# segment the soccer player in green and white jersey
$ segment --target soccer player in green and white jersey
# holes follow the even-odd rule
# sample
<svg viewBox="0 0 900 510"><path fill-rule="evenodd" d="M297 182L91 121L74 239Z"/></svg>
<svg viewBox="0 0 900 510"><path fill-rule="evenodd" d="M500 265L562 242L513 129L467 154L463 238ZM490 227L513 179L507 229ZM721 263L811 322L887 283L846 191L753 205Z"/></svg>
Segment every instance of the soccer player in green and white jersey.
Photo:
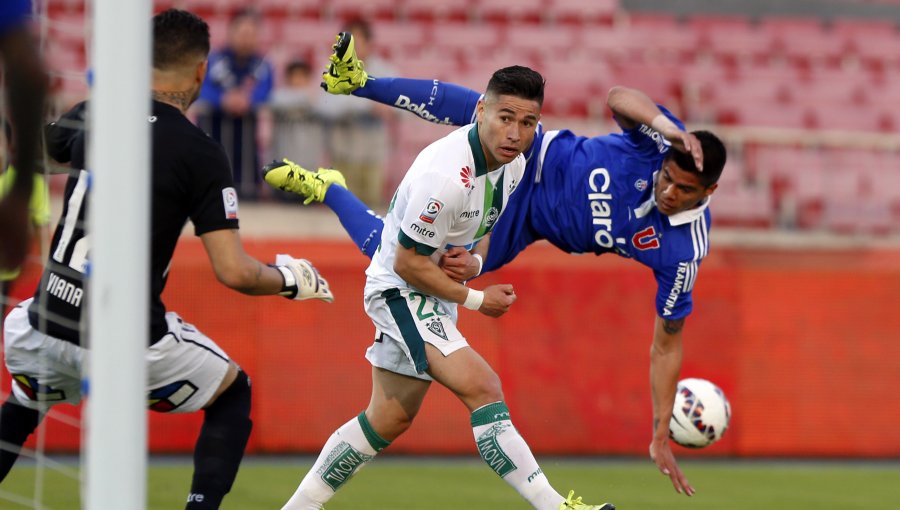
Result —
<svg viewBox="0 0 900 510"><path fill-rule="evenodd" d="M532 143L543 99L544 78L528 68L513 66L495 72L477 109L477 123L462 127L422 150L396 191L386 218L379 249L366 272L365 307L376 328L376 339L365 355L373 367L373 390L368 408L335 430L284 510L320 509L353 474L410 427L433 380L450 389L469 410L476 447L484 461L537 510L614 510L613 505L585 505L570 492L566 499L552 487L520 434L513 426L497 374L469 344L456 326L457 304L492 317L502 316L517 299L511 284L496 284L477 291L449 277L438 265L442 255L452 248L462 247L484 257L490 232L522 179L526 163L521 152ZM290 189L292 180L301 178L290 163L268 167L266 180Z"/></svg>

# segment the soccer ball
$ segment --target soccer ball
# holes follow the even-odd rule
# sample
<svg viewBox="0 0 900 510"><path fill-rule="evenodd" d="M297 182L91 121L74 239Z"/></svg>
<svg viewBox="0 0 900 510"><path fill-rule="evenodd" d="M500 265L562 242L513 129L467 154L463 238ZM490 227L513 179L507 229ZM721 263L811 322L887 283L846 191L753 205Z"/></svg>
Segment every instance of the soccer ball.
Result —
<svg viewBox="0 0 900 510"><path fill-rule="evenodd" d="M727 429L731 415L730 403L720 388L708 380L696 378L689 378L678 381L672 417L670 421L670 437L679 445L692 448L700 448L708 446L719 440L724 434Z"/></svg>

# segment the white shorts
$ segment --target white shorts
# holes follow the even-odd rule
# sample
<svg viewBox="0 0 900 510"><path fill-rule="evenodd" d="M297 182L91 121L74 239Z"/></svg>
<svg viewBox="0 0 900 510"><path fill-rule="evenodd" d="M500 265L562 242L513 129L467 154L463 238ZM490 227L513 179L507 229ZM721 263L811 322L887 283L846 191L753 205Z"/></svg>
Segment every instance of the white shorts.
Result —
<svg viewBox="0 0 900 510"><path fill-rule="evenodd" d="M172 311L166 314L169 332L158 342L147 348L146 353L148 376L148 408L161 412L192 412L203 408L218 388L225 376L230 360L214 342ZM28 320L27 310L30 298L12 310L6 318L4 330L5 362L13 380L12 388L21 404L33 408L44 407L63 402L77 404L82 398L82 371L87 361L87 350L77 345L42 333L32 328Z"/></svg>
<svg viewBox="0 0 900 510"><path fill-rule="evenodd" d="M424 343L434 346L445 356L467 346L467 341L456 327L457 307L435 298L407 288L395 288L382 291L367 292L365 303L366 311L376 327L375 342L367 349L366 357L372 365L396 373L429 381L433 379L424 371L428 368Z"/></svg>

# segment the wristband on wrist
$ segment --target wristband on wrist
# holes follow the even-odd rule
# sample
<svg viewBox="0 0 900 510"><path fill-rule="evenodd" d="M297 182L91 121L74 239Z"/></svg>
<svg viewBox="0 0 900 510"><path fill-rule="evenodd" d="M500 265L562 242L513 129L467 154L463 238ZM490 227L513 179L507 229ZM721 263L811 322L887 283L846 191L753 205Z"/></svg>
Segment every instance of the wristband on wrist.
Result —
<svg viewBox="0 0 900 510"><path fill-rule="evenodd" d="M279 295L286 297L291 299L297 295L298 289L296 278L292 272L287 267L271 264L268 265L278 270L281 274L283 278L283 285Z"/></svg>
<svg viewBox="0 0 900 510"><path fill-rule="evenodd" d="M465 308L476 311L480 309L484 299L484 292L482 291L472 289L468 289L468 293L465 302L462 304Z"/></svg>
<svg viewBox="0 0 900 510"><path fill-rule="evenodd" d="M478 262L478 269L475 275L476 276L480 275L482 271L483 267L483 259L481 255L476 253L472 255Z"/></svg>

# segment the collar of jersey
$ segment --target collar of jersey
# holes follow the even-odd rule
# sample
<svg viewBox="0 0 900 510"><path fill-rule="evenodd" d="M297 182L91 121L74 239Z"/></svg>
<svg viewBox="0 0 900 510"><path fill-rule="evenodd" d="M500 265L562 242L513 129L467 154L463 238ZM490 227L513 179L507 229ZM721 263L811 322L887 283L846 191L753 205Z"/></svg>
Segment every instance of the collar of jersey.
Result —
<svg viewBox="0 0 900 510"><path fill-rule="evenodd" d="M698 206L676 214L667 216L671 226L680 226L694 221L700 218L708 207L712 196L707 196ZM652 208L656 207L655 194L655 190L656 174L659 172L654 172L652 179L654 186L649 199L633 211L638 219L649 213Z"/></svg>
<svg viewBox="0 0 900 510"><path fill-rule="evenodd" d="M488 173L486 161L481 143L478 134L478 125L476 122L468 133L468 141L473 154L475 166L476 177L480 177Z"/></svg>

